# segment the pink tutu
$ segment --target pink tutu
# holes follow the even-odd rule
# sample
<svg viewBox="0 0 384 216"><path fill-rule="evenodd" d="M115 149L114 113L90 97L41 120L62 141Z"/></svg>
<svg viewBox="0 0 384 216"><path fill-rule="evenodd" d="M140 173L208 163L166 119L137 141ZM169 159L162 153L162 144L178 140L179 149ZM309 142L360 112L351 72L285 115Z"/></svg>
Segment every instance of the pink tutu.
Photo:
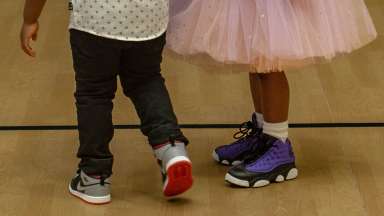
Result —
<svg viewBox="0 0 384 216"><path fill-rule="evenodd" d="M366 6L363 0L170 0L171 12L170 23L167 35L168 48L179 55L193 57L206 60L207 55L217 62L235 65L250 65L253 71L262 72L278 71L293 67L300 66L310 63L315 63L320 60L329 60L339 54L348 53L369 43L378 36Z"/></svg>

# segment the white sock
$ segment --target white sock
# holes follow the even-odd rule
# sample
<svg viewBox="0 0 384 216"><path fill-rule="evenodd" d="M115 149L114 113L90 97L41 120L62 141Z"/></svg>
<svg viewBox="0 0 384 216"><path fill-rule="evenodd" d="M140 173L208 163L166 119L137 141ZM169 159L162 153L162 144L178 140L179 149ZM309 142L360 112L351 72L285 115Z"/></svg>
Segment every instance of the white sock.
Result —
<svg viewBox="0 0 384 216"><path fill-rule="evenodd" d="M264 120L263 127L263 133L264 133L279 139L285 142L288 137L288 121L279 123L273 123L265 122Z"/></svg>
<svg viewBox="0 0 384 216"><path fill-rule="evenodd" d="M263 114L261 113L255 112L256 117L257 125L259 128L263 128L264 121Z"/></svg>

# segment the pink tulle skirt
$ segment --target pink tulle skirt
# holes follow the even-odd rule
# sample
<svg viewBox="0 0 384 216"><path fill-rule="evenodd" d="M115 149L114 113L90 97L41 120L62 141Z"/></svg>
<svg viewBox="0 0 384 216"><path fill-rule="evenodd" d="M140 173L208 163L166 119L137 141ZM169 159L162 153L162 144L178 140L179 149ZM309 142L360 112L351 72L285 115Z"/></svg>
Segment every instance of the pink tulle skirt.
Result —
<svg viewBox="0 0 384 216"><path fill-rule="evenodd" d="M331 59L339 54L348 53L369 43L378 36L366 6L363 0L170 0L171 14L169 28L167 34L167 47L175 53L182 56L186 56L190 59L197 58L204 61L211 59L219 63L235 65L246 65L256 72L262 72L279 71L294 67Z"/></svg>

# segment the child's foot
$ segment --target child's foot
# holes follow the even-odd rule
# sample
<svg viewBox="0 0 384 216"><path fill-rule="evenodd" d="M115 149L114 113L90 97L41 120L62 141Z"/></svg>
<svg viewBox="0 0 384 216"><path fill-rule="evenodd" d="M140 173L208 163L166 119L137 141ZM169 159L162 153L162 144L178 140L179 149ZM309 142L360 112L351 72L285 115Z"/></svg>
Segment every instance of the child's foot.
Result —
<svg viewBox="0 0 384 216"><path fill-rule="evenodd" d="M240 131L235 134L234 138L238 139L238 140L228 145L219 146L213 151L212 155L215 161L225 165L240 165L249 154L258 142L261 133L261 129L257 127L256 115L254 114L252 117L252 121L246 122L241 125Z"/></svg>
<svg viewBox="0 0 384 216"><path fill-rule="evenodd" d="M155 154L158 160L163 178L163 194L166 196L175 196L180 194L186 191L191 187L193 183L192 172L192 164L190 160L187 155L186 149L184 143L177 143L173 144L168 144L159 148L155 150Z"/></svg>
<svg viewBox="0 0 384 216"><path fill-rule="evenodd" d="M69 186L69 190L71 194L79 198L88 203L93 204L105 204L111 202L110 187L110 178L96 177L92 177L87 175L82 171L80 169L72 180Z"/></svg>
<svg viewBox="0 0 384 216"><path fill-rule="evenodd" d="M279 139L273 137L265 134L263 134L261 140L260 145L253 154L253 157L246 159L242 164L232 167L225 176L226 181L235 185L243 187L260 187L265 186L273 182L282 182L286 180L290 180L296 178L298 174L298 171L295 165L295 157L289 140L288 139L284 142Z"/></svg>

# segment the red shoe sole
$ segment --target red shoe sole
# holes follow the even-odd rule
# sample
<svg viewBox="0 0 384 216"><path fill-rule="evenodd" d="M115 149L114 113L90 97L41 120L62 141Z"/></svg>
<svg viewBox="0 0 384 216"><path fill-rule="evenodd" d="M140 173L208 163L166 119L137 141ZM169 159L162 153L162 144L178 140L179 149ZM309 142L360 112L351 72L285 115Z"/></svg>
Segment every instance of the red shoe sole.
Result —
<svg viewBox="0 0 384 216"><path fill-rule="evenodd" d="M167 170L167 179L163 192L165 196L175 196L182 193L186 191L191 187L193 183L192 172L192 165L190 162L186 161L180 161L170 166Z"/></svg>

